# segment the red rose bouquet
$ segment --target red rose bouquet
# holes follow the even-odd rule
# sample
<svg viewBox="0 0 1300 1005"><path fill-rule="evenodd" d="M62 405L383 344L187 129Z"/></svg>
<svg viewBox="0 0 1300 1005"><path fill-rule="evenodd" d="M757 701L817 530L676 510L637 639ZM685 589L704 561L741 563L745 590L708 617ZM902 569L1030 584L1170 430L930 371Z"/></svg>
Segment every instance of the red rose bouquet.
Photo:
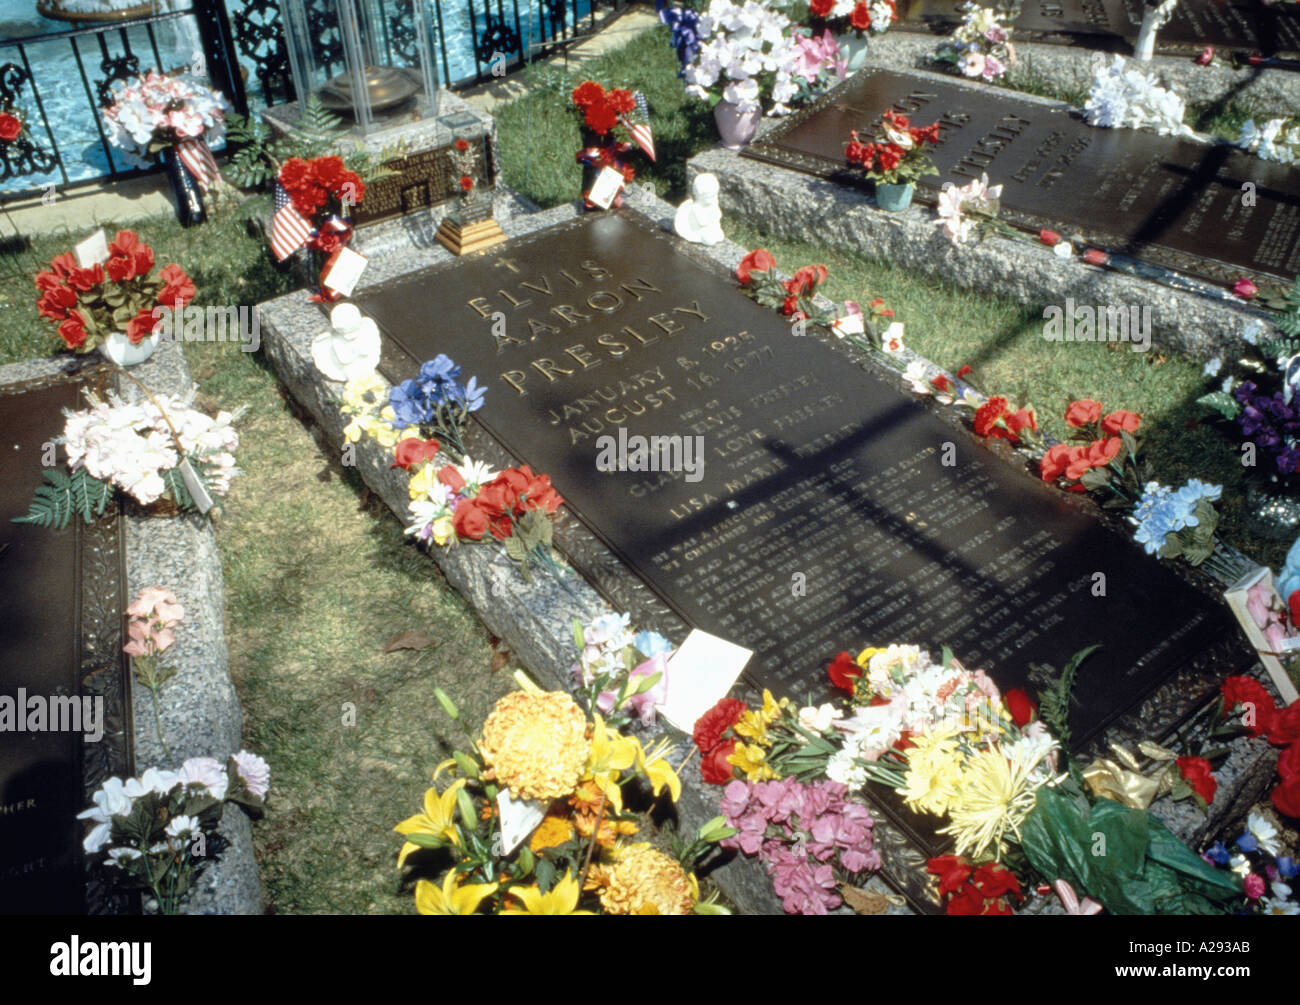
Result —
<svg viewBox="0 0 1300 1005"><path fill-rule="evenodd" d="M865 143L861 142L857 130L851 131L849 141L846 145L846 160L849 166L861 170L865 176L881 184L914 184L920 176L938 174L927 147L938 143L940 127L937 121L926 127L913 127L906 116L887 110L875 139Z"/></svg>
<svg viewBox="0 0 1300 1005"><path fill-rule="evenodd" d="M607 89L599 83L588 80L579 85L572 93L572 104L579 117L583 145L575 157L576 162L585 167L583 191L585 197L600 170L607 167L619 171L626 183L635 179L635 169L623 158L638 145L653 162L655 156L646 103L641 94L618 88Z"/></svg>
<svg viewBox="0 0 1300 1005"><path fill-rule="evenodd" d="M292 156L278 169L277 182L288 197L294 210L312 227L312 233L304 242L309 248L331 254L347 241L351 230L342 220L348 213L348 207L362 202L367 188L358 173L346 168L341 157L330 155L307 160Z"/></svg>
<svg viewBox="0 0 1300 1005"><path fill-rule="evenodd" d="M151 276L155 263L154 251L132 231L120 230L109 245L110 256L105 263L80 268L71 253L60 254L50 264L50 268L36 275L35 285L40 294L37 305L40 314L54 324L66 347L80 354L92 351L112 332L123 332L132 344L138 344L153 332L163 308L174 310L187 304L195 295L195 285L180 267L172 263Z"/></svg>

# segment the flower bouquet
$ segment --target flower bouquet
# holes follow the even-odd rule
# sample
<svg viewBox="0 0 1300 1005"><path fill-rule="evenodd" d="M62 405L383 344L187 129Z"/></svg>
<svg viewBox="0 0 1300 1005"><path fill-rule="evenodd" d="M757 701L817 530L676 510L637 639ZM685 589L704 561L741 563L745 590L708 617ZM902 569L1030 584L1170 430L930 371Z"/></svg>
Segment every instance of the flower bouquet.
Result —
<svg viewBox="0 0 1300 1005"><path fill-rule="evenodd" d="M863 314L857 304L845 303L845 313L842 314L817 293L818 287L827 279L828 271L825 265L801 266L790 279L782 280L779 275L775 258L766 249L758 248L743 257L736 270L736 275L744 292L762 306L775 309L797 321L809 321L830 327L840 318L853 313ZM872 322L876 316L873 304L873 314L865 317Z"/></svg>
<svg viewBox="0 0 1300 1005"><path fill-rule="evenodd" d="M897 17L896 3L891 0L809 0L809 26L814 33L819 31L833 33L848 72L856 72L865 63L869 36L883 34Z"/></svg>
<svg viewBox="0 0 1300 1005"><path fill-rule="evenodd" d="M114 362L127 365L149 357L160 338L153 333L163 309L178 310L195 297L195 285L179 266L171 263L152 276L155 260L154 251L132 231L120 230L109 245L109 259L82 269L69 252L52 259L49 269L36 274L35 285L40 292L37 305L39 314L55 325L65 347L81 355L99 347Z"/></svg>
<svg viewBox="0 0 1300 1005"><path fill-rule="evenodd" d="M688 94L711 104L725 146L738 150L753 137L761 114L784 115L790 111L790 103L809 91L806 60L808 54L799 47L794 26L784 14L751 0L738 4L725 0L712 0L697 21L698 46L683 72Z"/></svg>
<svg viewBox="0 0 1300 1005"><path fill-rule="evenodd" d="M115 90L113 101L102 113L108 138L133 166L145 166L160 154L164 157L184 225L202 222L206 216L202 194L221 179L210 145L224 140L225 111L230 107L224 96L187 76L167 76L152 72Z"/></svg>
<svg viewBox="0 0 1300 1005"><path fill-rule="evenodd" d="M700 897L692 866L716 841L732 833L718 818L708 822L680 855L670 855L637 841L638 818L625 811L623 789L635 779L645 780L654 795L667 791L674 802L680 795L680 781L658 746L646 751L638 740L611 729L597 712L589 719L567 693L542 691L517 674L522 690L499 699L476 738L467 730L469 749L438 765L422 811L394 829L406 839L397 858L416 877L415 906L421 914L724 914L726 909ZM445 712L464 729L459 710L439 688L434 691Z"/></svg>
<svg viewBox="0 0 1300 1005"><path fill-rule="evenodd" d="M580 84L571 94L572 107L578 115L582 139L582 147L575 156L575 161L583 167L583 197L587 209L599 208L588 198L601 170L609 168L621 174L625 183L635 179L635 169L625 159L628 153L639 146L653 162L655 154L648 121L648 107L641 93L617 88L607 89L599 83L589 80ZM622 205L622 196L617 194L613 205Z"/></svg>
<svg viewBox="0 0 1300 1005"><path fill-rule="evenodd" d="M1290 164L1300 163L1300 120L1279 118L1267 120L1263 126L1256 126L1252 117L1242 124L1236 145L1264 160Z"/></svg>
<svg viewBox="0 0 1300 1005"><path fill-rule="evenodd" d="M1174 91L1161 87L1155 76L1128 66L1122 56L1115 55L1111 63L1097 62L1084 110L1085 120L1092 126L1149 129L1161 135L1192 136L1194 131L1184 123L1185 103Z"/></svg>
<svg viewBox="0 0 1300 1005"><path fill-rule="evenodd" d="M937 121L926 127L914 127L906 117L887 108L876 139L861 143L857 130L851 131L845 154L848 167L860 170L866 178L876 181L876 202L882 209L902 210L910 204L916 181L919 177L938 173L926 146L938 144L940 126Z"/></svg>
<svg viewBox="0 0 1300 1005"><path fill-rule="evenodd" d="M304 246L314 253L312 265L316 265L348 243L353 232L348 220L351 206L359 204L364 198L366 187L360 175L346 167L342 158L333 154L310 159L291 157L280 166L276 178L275 215L273 219L270 243L277 260L282 261ZM313 278L319 270L314 267L310 270Z"/></svg>
<svg viewBox="0 0 1300 1005"><path fill-rule="evenodd" d="M97 854L106 849L103 865L113 870L112 880L128 889L146 890L152 897L153 905L145 904L163 914L179 914L200 873L219 856L225 842L217 831L226 802L237 804L252 816L260 816L269 788L270 769L263 759L242 749L223 763L211 757L188 758L175 772L150 768L137 778L111 778L92 796L93 807L77 815L95 824L83 840L86 853Z"/></svg>
<svg viewBox="0 0 1300 1005"><path fill-rule="evenodd" d="M74 412L65 410L66 421L63 435L55 441L65 448L69 474L55 467L45 469L46 483L37 488L29 513L16 521L62 529L76 513L88 524L104 512L115 489L126 492L141 505L157 507L164 502L178 510L211 509L210 496L227 494L232 478L239 473L233 456L240 440L233 426L236 416L223 410L214 419L192 407L192 397L161 395L129 404L110 392L107 402L87 391L90 408Z"/></svg>
<svg viewBox="0 0 1300 1005"><path fill-rule="evenodd" d="M643 726L650 726L655 721L655 708L666 700L668 683L666 670L675 648L667 639L653 631L630 632L628 614L606 614L584 626L575 618L573 629L578 658L570 670L575 690L586 698L588 705L603 714L611 727L620 729L635 718Z"/></svg>
<svg viewBox="0 0 1300 1005"><path fill-rule="evenodd" d="M1009 22L1014 15L1013 8L991 8L968 2L962 5L963 20L952 36L941 44L935 55L936 61L953 66L965 77L990 81L1000 79L1016 62L1015 50L1011 42L1011 28L999 22L1003 17Z"/></svg>

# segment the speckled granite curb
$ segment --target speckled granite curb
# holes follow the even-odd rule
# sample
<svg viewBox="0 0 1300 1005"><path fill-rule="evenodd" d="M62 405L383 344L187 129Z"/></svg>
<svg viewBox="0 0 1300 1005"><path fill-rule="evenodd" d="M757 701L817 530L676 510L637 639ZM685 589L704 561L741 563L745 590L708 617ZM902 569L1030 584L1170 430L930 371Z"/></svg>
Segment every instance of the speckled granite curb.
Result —
<svg viewBox="0 0 1300 1005"><path fill-rule="evenodd" d="M785 169L718 147L699 153L688 162L688 178L707 171L717 176L720 184L720 201L725 213L783 239L807 241L885 261L963 288L1010 298L1038 309L1065 303L1150 306L1152 346L1204 360L1230 350L1250 324L1268 315L1246 304L1221 302L1082 263L1077 256L1062 260L1038 242L990 236L957 248L940 232L934 209L916 204L901 212L882 212L868 195L797 171ZM760 136L777 125L769 118L760 128ZM1058 103L1025 95L1024 99L1054 105Z"/></svg>
<svg viewBox="0 0 1300 1005"><path fill-rule="evenodd" d="M461 548L430 553L450 583L464 595L490 630L501 638L546 687L566 687L573 657L570 623L573 616L586 618L611 609L576 573L567 576L569 590L544 576L527 585L497 549ZM310 341L327 326L318 306L301 291L258 306L266 356L291 395L308 410L333 446L341 450L344 421L338 410L342 385L322 377L310 358ZM1271 749L1262 741L1241 739L1221 771L1219 795L1209 816L1186 803L1158 802L1156 812L1185 840L1193 844L1226 825L1231 815L1257 800L1272 775ZM373 255L361 287L452 258L441 246L429 246L423 239L435 229L431 222L409 217L398 230L373 235L367 251ZM711 877L739 909L747 913L779 913L780 907L762 870L751 860L735 859ZM407 515L406 475L389 468L387 453L370 440L362 440L354 455L359 474L403 523ZM575 205L527 215L527 202L508 192L498 192L497 217L508 235L515 236L574 218ZM697 773L687 769L679 812L685 830L716 813L718 791L700 784ZM662 225L671 219L672 208L642 187L634 187L628 204ZM706 250L716 264L732 271L746 250L730 241ZM471 453L498 466L514 462L501 452L494 458L492 445L474 428L470 434ZM1035 898L1028 913L1060 913L1055 899ZM867 888L875 893L891 892L879 878L873 878ZM690 748L684 740L670 757L679 764ZM906 906L894 906L887 914L913 913Z"/></svg>
<svg viewBox="0 0 1300 1005"><path fill-rule="evenodd" d="M1283 70L1248 67L1235 69L1219 55L1207 66L1198 66L1191 56L1157 55L1147 64L1138 63L1128 52L1121 52L1130 66L1156 76L1165 87L1170 87L1188 103L1239 101L1256 115L1279 116L1294 115L1300 107L1300 73ZM1064 90L1089 90L1094 58L1109 63L1114 54L1085 48L1014 40L1018 63L1009 73L1009 83L1015 88L1017 77L1028 77L1035 81L1048 80ZM872 40L867 59L868 65L900 70L935 70L932 56L943 36L893 30Z"/></svg>
<svg viewBox="0 0 1300 1005"><path fill-rule="evenodd" d="M132 597L148 585L172 588L186 615L168 656L179 672L161 688L159 708L164 733L176 764L169 763L159 744L150 693L133 681L134 755L137 773L151 766L174 767L187 757L207 755L223 762L241 747L242 713L229 673L224 627L224 589L219 555L212 526L195 514L176 518L147 517L127 514L125 518L127 593ZM219 829L228 844L221 857L204 872L187 910L192 914L262 914L263 907L249 819L238 807L228 806ZM151 359L130 369L133 375L156 393L184 393L192 383L180 344L163 342ZM33 378L66 369L66 357L0 367L0 384ZM133 401L141 392L128 381L119 380L123 397Z"/></svg>

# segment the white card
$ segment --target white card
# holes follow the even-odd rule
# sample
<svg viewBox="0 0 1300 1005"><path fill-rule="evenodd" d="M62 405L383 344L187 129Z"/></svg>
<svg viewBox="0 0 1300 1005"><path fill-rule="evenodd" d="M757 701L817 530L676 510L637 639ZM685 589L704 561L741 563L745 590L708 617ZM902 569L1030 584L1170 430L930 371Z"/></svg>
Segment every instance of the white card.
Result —
<svg viewBox="0 0 1300 1005"><path fill-rule="evenodd" d="M609 167L604 167L601 171L587 196L588 200L603 209L608 209L625 183L625 179L621 172Z"/></svg>
<svg viewBox="0 0 1300 1005"><path fill-rule="evenodd" d="M368 261L367 257L347 247L341 247L331 257L322 280L323 286L344 296L350 296Z"/></svg>
<svg viewBox="0 0 1300 1005"><path fill-rule="evenodd" d="M711 708L731 690L744 667L753 655L753 651L695 628L669 660L666 673L667 693L665 701L657 707L657 712L672 725L687 734L692 733L696 720Z"/></svg>
<svg viewBox="0 0 1300 1005"><path fill-rule="evenodd" d="M863 316L859 312L838 318L833 321L832 326L840 335L850 335L863 334L865 330L863 322Z"/></svg>
<svg viewBox="0 0 1300 1005"><path fill-rule="evenodd" d="M100 229L74 247L74 255L79 267L87 268L107 260L109 256L107 241L103 230Z"/></svg>
<svg viewBox="0 0 1300 1005"><path fill-rule="evenodd" d="M503 789L498 793L497 802L501 831L502 855L508 855L528 837L544 819L548 805L538 800L516 800L510 794L508 789Z"/></svg>

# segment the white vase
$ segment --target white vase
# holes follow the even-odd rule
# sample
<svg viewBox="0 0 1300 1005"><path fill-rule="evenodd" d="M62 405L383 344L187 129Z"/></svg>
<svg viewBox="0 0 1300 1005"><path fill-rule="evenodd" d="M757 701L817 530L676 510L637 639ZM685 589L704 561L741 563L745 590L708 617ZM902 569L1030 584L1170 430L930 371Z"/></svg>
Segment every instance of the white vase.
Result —
<svg viewBox="0 0 1300 1005"><path fill-rule="evenodd" d="M756 133L762 113L761 107L755 105L752 111L741 112L737 103L722 100L714 108L714 117L724 147L731 150L740 150L750 142Z"/></svg>
<svg viewBox="0 0 1300 1005"><path fill-rule="evenodd" d="M125 368L143 362L152 356L161 338L161 333L146 336L139 344L133 344L123 332L113 331L108 334L99 346L100 352L111 361Z"/></svg>

